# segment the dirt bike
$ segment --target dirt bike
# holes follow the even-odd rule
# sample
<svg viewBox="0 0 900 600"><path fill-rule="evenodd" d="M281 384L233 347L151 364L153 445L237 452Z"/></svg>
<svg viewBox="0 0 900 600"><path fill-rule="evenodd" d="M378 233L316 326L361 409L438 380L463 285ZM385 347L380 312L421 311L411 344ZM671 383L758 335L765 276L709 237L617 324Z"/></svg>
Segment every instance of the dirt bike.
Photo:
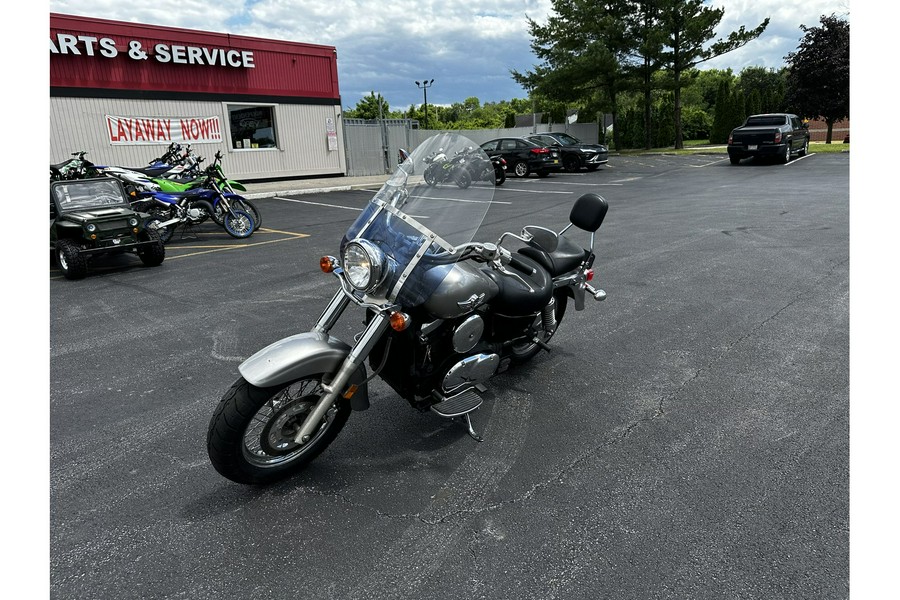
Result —
<svg viewBox="0 0 900 600"><path fill-rule="evenodd" d="M210 217L231 236L237 238L249 238L255 230L254 216L248 211L235 207L239 204L244 205L250 202L238 194L226 190L218 182L221 176L221 171L214 162L206 168L198 185L182 192L146 191L138 193L132 204L136 209L151 215L146 221L146 226L157 231L164 243L170 241L179 225L190 227L203 223ZM222 157L217 152L217 159Z"/></svg>
<svg viewBox="0 0 900 600"><path fill-rule="evenodd" d="M581 196L570 210L570 224L559 232L539 226L525 226L520 233L506 232L495 242L473 240L491 203L494 190L494 170L463 189L439 189L429 185L424 175L438 153L460 151L476 144L458 134L444 133L428 139L414 150L368 204L341 240L338 255L320 258L321 269L335 277L338 289L310 331L288 336L258 351L238 366L239 377L222 397L207 427L207 449L211 463L222 476L243 484L267 484L300 471L337 437L352 412L369 409L368 384L377 375L415 409L460 422L474 439L480 440L469 415L481 406L490 377L515 365L522 367L548 346L572 301L576 311L584 310L586 295L602 301L607 293L593 287L594 237L608 210L608 202L593 192ZM365 308L365 328L346 343L330 333L350 304ZM579 230L591 243L587 247L565 234ZM490 160L479 148L481 162Z"/></svg>
<svg viewBox="0 0 900 600"><path fill-rule="evenodd" d="M59 181L94 178L102 176L95 164L85 158L87 151L79 151L72 153L72 159L56 164L50 164L50 181Z"/></svg>
<svg viewBox="0 0 900 600"><path fill-rule="evenodd" d="M213 204L214 211L211 217L219 226L224 226L224 217L232 207L247 212L253 217L254 225L254 231L259 229L262 221L260 212L253 202L237 194L236 190L246 191L246 187L238 181L229 179L225 175L221 166L222 153L217 151L213 163L195 177L184 181L175 179L153 178L152 182L164 193L184 193L201 187L210 186L222 194L217 194L218 201ZM196 157L193 164L199 165L203 161L203 157Z"/></svg>

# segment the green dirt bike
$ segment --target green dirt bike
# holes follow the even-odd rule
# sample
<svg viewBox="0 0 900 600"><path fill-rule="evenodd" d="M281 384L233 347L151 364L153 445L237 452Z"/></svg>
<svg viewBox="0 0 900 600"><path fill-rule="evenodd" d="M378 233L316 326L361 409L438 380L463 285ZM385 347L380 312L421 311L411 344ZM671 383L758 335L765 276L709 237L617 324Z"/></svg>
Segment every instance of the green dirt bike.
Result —
<svg viewBox="0 0 900 600"><path fill-rule="evenodd" d="M211 184L218 187L218 191L236 194L236 190L246 191L245 186L239 182L226 177L221 166L222 153L217 151L213 163L204 171L205 175L186 181L180 181L159 177L150 180L159 186L161 193L180 193L189 191ZM231 208L248 212L253 217L255 232L261 224L261 216L258 209L250 200L240 197L230 197L225 194L219 194L220 200L215 206L215 212L210 216L219 226L223 225L225 216ZM204 160L200 157L196 159L197 165ZM216 177L207 177L211 170Z"/></svg>

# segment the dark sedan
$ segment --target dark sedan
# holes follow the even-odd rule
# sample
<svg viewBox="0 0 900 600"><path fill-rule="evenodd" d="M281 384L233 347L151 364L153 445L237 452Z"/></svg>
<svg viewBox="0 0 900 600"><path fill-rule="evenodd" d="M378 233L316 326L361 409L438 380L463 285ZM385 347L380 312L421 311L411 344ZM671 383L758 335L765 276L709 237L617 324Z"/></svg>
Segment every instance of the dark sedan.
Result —
<svg viewBox="0 0 900 600"><path fill-rule="evenodd" d="M526 177L532 173L536 173L540 177L546 177L552 172L560 170L562 165L558 149L544 146L520 137L513 137L509 138L498 138L481 144L481 148L490 156L500 155L508 162L508 172L518 177Z"/></svg>
<svg viewBox="0 0 900 600"><path fill-rule="evenodd" d="M586 143L564 132L548 132L524 136L528 139L538 144L560 150L563 168L568 172L575 172L585 168L590 171L596 170L599 166L608 162L608 148L603 145Z"/></svg>

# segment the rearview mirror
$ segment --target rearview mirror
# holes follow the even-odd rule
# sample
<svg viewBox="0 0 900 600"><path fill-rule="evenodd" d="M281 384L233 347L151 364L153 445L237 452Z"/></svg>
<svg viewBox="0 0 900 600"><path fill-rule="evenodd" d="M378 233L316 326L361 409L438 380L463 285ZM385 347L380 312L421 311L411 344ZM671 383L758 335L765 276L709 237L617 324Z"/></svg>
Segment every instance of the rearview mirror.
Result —
<svg viewBox="0 0 900 600"><path fill-rule="evenodd" d="M538 247L548 253L555 251L558 245L558 234L555 232L546 228L538 226L527 226L523 228L523 236L529 243Z"/></svg>

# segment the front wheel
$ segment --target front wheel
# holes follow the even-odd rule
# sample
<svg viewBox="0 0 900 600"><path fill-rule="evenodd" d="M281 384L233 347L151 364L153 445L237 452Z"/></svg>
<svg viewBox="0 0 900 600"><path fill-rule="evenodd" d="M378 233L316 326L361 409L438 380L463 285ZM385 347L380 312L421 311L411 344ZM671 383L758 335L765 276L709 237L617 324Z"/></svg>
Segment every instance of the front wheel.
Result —
<svg viewBox="0 0 900 600"><path fill-rule="evenodd" d="M230 236L241 239L249 237L254 232L254 224L252 216L248 212L241 210L232 210L232 212L225 215L223 225L226 231Z"/></svg>
<svg viewBox="0 0 900 600"><path fill-rule="evenodd" d="M809 150L809 141L810 140L806 139L803 146L800 151L799 150L798 156L802 157L807 155Z"/></svg>
<svg viewBox="0 0 900 600"><path fill-rule="evenodd" d="M430 187L437 185L437 167L433 164L426 169L423 177L426 184Z"/></svg>
<svg viewBox="0 0 900 600"><path fill-rule="evenodd" d="M56 254L57 262L65 278L72 280L80 279L86 276L87 272L87 260L80 252L80 248L74 241L67 239L58 239L56 245Z"/></svg>
<svg viewBox="0 0 900 600"><path fill-rule="evenodd" d="M310 441L300 446L293 440L304 421L324 393L321 375L312 375L276 388L257 388L240 377L223 396L209 423L207 438L207 451L213 467L223 476L235 482L246 484L264 484L273 482L298 472L323 451L336 437L347 421L351 410L348 402L342 399L331 406Z"/></svg>
<svg viewBox="0 0 900 600"><path fill-rule="evenodd" d="M231 199L231 208L244 211L250 214L254 223L254 231L258 230L261 224L261 216L258 209L250 200L239 198ZM217 202L212 218L216 224L224 227L224 217L227 211L222 202Z"/></svg>
<svg viewBox="0 0 900 600"><path fill-rule="evenodd" d="M513 168L514 174L518 177L526 177L530 174L530 169L527 163L523 161L518 161L520 162L516 162Z"/></svg>

